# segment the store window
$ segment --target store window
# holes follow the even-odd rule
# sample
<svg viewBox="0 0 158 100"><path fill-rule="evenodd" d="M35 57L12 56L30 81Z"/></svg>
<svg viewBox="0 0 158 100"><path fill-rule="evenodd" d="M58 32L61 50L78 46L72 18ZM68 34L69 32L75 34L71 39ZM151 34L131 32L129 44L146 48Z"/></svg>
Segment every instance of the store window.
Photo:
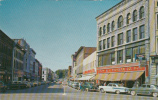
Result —
<svg viewBox="0 0 158 100"><path fill-rule="evenodd" d="M126 43L131 42L131 30L128 30L126 34L126 39L127 37L126 42L128 42Z"/></svg>
<svg viewBox="0 0 158 100"><path fill-rule="evenodd" d="M119 50L121 51L118 51L118 59L117 57L118 61L118 65L120 63L123 63L123 50Z"/></svg>
<svg viewBox="0 0 158 100"><path fill-rule="evenodd" d="M111 65L110 53L106 53L108 54L104 54L103 57L103 65Z"/></svg>
<svg viewBox="0 0 158 100"><path fill-rule="evenodd" d="M121 34L118 34L118 45L124 44L123 43L123 33L119 33Z"/></svg>
<svg viewBox="0 0 158 100"><path fill-rule="evenodd" d="M111 54L111 65L115 65L115 52L114 52L112 53Z"/></svg>
<svg viewBox="0 0 158 100"><path fill-rule="evenodd" d="M98 66L102 66L102 56L98 56Z"/></svg>
<svg viewBox="0 0 158 100"><path fill-rule="evenodd" d="M137 28L134 28L133 31L133 41L136 41L137 39Z"/></svg>
<svg viewBox="0 0 158 100"><path fill-rule="evenodd" d="M111 47L110 46L110 38L107 38L107 48Z"/></svg>
<svg viewBox="0 0 158 100"><path fill-rule="evenodd" d="M139 47L140 49L140 54L145 54L145 46L141 46Z"/></svg>
<svg viewBox="0 0 158 100"><path fill-rule="evenodd" d="M139 37L140 39L145 38L145 32L144 25L143 25L141 26L140 26L139 30L140 36Z"/></svg>
<svg viewBox="0 0 158 100"><path fill-rule="evenodd" d="M130 48L128 49L126 49L126 61L127 63L132 62L132 49Z"/></svg>
<svg viewBox="0 0 158 100"><path fill-rule="evenodd" d="M112 36L111 41L111 47L114 47L115 43L115 36Z"/></svg>
<svg viewBox="0 0 158 100"><path fill-rule="evenodd" d="M133 55L133 62L135 62L135 55L138 54L138 47L136 47L134 48L133 49L132 55L133 53L132 57Z"/></svg>
<svg viewBox="0 0 158 100"><path fill-rule="evenodd" d="M143 5L140 9L139 13L139 17L140 19L144 17L144 8Z"/></svg>
<svg viewBox="0 0 158 100"><path fill-rule="evenodd" d="M107 48L106 47L106 39L104 39L103 42L103 49Z"/></svg>
<svg viewBox="0 0 158 100"><path fill-rule="evenodd" d="M137 10L134 10L133 15L133 22L137 21Z"/></svg>
<svg viewBox="0 0 158 100"><path fill-rule="evenodd" d="M127 15L127 22L125 23L129 24L130 22L131 16L129 12Z"/></svg>

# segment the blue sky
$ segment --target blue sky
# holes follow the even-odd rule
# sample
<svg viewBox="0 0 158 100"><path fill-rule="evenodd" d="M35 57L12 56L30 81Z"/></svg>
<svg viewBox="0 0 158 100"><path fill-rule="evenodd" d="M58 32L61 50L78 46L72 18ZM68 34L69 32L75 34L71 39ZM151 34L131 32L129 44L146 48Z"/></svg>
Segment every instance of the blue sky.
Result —
<svg viewBox="0 0 158 100"><path fill-rule="evenodd" d="M0 29L5 33L12 39L24 38L29 44L36 52L36 58L42 63L43 67L47 67L55 71L59 69L67 69L70 64L71 66L71 55L75 53L79 48L80 46L93 47L97 47L97 30L96 17L107 10L121 1L122 0L104 0L100 1L80 0L65 0L61 1L49 0L0 0Z"/></svg>

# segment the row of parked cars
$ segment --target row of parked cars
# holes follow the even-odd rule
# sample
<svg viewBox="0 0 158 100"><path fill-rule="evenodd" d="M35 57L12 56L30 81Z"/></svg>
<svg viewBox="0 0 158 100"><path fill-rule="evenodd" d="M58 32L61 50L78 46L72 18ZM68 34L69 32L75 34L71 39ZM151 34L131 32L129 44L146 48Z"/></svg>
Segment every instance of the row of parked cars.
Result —
<svg viewBox="0 0 158 100"><path fill-rule="evenodd" d="M49 81L31 81L33 82L25 81L13 81L12 83L4 84L4 82L0 81L0 92L4 92L8 89L18 89L29 88L42 85L48 84L51 82Z"/></svg>
<svg viewBox="0 0 158 100"><path fill-rule="evenodd" d="M123 93L127 94L131 94L133 96L140 94L141 95L150 95L154 97L157 97L158 95L158 87L157 85L149 84L143 84L139 87L135 87L129 88L125 87L120 84L116 83L110 83L106 86L97 86L92 83L88 82L86 82L82 84L81 87L82 90L91 91L91 90L98 91L102 93L112 92L118 94ZM73 87L71 88L79 89L79 84L80 83L76 82L69 81L68 84L68 86Z"/></svg>

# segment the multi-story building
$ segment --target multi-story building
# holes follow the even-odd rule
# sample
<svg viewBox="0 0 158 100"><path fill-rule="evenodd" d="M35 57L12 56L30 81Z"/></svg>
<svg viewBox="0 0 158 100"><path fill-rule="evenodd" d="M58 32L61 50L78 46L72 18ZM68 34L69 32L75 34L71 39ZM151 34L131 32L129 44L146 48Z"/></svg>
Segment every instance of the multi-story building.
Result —
<svg viewBox="0 0 158 100"><path fill-rule="evenodd" d="M30 60L29 58L30 46L24 39L14 39L14 41L20 45L25 52L23 62L24 75L24 79L28 81L30 80L30 66L29 61L30 63L29 59Z"/></svg>
<svg viewBox="0 0 158 100"><path fill-rule="evenodd" d="M14 44L13 55L13 61L12 65L13 63L12 68L12 78L13 76L12 81L23 81L24 79L24 73L23 60L25 52L26 51L22 50L22 48L18 43L14 42L15 46Z"/></svg>
<svg viewBox="0 0 158 100"><path fill-rule="evenodd" d="M71 74L72 78L69 80L74 80L75 79L77 75L76 70L77 66L76 68L76 59L75 54L73 54L71 55L72 63L72 67L71 71L72 69Z"/></svg>
<svg viewBox="0 0 158 100"><path fill-rule="evenodd" d="M44 81L48 81L48 72L49 72L48 68L42 68L42 80Z"/></svg>
<svg viewBox="0 0 158 100"><path fill-rule="evenodd" d="M158 84L158 80L155 75L158 75L158 55L157 57L158 49L158 39L157 35L158 33L157 29L158 29L157 25L158 15L158 1L156 0L122 0L121 2L111 8L100 15L96 17L98 33L97 34L97 52L98 66L97 71L98 75L96 75L101 77L97 79L99 80L108 81L106 82L113 81L124 82L125 86L132 87L137 80L140 84L145 83ZM153 60L156 59L155 61Z"/></svg>
<svg viewBox="0 0 158 100"><path fill-rule="evenodd" d="M38 81L41 81L42 79L42 65L39 61L38 66Z"/></svg>
<svg viewBox="0 0 158 100"><path fill-rule="evenodd" d="M96 47L87 47L81 46L75 54L76 62L76 70L77 78L81 78L83 74L83 60L88 56L95 51L96 51Z"/></svg>
<svg viewBox="0 0 158 100"><path fill-rule="evenodd" d="M35 72L34 70L35 74L35 79L37 82L38 78L38 72L39 68L38 70L39 66L39 62L36 58L35 61Z"/></svg>
<svg viewBox="0 0 158 100"><path fill-rule="evenodd" d="M0 80L4 82L5 83L11 82L12 80L11 81L12 77L12 61L13 47L14 41L7 36L4 32L0 30Z"/></svg>
<svg viewBox="0 0 158 100"><path fill-rule="evenodd" d="M71 75L72 70L72 66L69 66L68 69L68 76L67 76L69 80L72 76Z"/></svg>

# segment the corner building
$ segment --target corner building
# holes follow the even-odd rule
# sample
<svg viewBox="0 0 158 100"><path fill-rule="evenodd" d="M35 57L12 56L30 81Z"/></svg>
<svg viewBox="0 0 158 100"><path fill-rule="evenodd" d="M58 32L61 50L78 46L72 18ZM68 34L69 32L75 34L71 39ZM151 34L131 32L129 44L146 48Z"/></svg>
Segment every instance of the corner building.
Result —
<svg viewBox="0 0 158 100"><path fill-rule="evenodd" d="M157 80L155 76L158 74L158 68L156 68L156 60L153 63L151 60L152 55L156 59L158 51L157 46L157 30L155 25L157 25L157 18L158 18L156 14L158 11L157 6L158 8L158 1L156 0L122 0L122 1L108 10L96 17L97 25L97 59L98 61L97 74L95 78L98 83L108 82L106 83L113 82L124 83L126 87L131 87L138 81L140 86L142 83L158 84L158 78Z"/></svg>

